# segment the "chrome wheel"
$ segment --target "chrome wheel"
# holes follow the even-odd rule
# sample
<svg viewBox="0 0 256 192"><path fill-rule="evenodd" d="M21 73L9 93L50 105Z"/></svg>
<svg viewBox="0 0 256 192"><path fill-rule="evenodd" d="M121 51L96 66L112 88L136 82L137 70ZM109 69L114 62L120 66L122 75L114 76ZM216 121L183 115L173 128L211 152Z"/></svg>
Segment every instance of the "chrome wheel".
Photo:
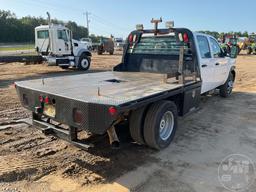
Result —
<svg viewBox="0 0 256 192"><path fill-rule="evenodd" d="M165 141L166 140L169 138L173 131L174 125L174 116L172 112L171 111L167 111L162 117L161 122L160 120L159 132L160 138Z"/></svg>

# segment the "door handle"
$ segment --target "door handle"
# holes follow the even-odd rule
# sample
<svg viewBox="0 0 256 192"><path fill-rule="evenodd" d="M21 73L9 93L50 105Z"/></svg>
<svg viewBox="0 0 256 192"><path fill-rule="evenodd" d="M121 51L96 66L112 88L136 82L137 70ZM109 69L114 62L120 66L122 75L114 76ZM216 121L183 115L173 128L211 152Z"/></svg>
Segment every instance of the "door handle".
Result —
<svg viewBox="0 0 256 192"><path fill-rule="evenodd" d="M217 63L215 65L217 66L221 64Z"/></svg>
<svg viewBox="0 0 256 192"><path fill-rule="evenodd" d="M204 64L200 66L204 67L208 67L207 66L206 64Z"/></svg>

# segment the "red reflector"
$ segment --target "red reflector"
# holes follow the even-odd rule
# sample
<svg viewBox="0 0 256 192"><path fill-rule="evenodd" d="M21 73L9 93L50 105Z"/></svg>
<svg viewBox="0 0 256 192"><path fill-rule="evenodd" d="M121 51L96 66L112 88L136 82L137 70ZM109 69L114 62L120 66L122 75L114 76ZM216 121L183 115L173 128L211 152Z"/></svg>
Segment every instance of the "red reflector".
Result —
<svg viewBox="0 0 256 192"><path fill-rule="evenodd" d="M117 113L117 109L114 107L110 107L108 111L109 111L110 115L112 115L112 116L116 114Z"/></svg>
<svg viewBox="0 0 256 192"><path fill-rule="evenodd" d="M82 111L78 110L79 109L74 109L73 112L73 121L78 124L81 124L83 119L83 115Z"/></svg>
<svg viewBox="0 0 256 192"><path fill-rule="evenodd" d="M44 100L46 104L49 104L50 100L49 97L45 97L45 100Z"/></svg>
<svg viewBox="0 0 256 192"><path fill-rule="evenodd" d="M187 33L184 33L183 35L183 39L185 43L188 43L189 42L189 38Z"/></svg>
<svg viewBox="0 0 256 192"><path fill-rule="evenodd" d="M42 96L39 96L39 101L42 103L44 99L43 98Z"/></svg>

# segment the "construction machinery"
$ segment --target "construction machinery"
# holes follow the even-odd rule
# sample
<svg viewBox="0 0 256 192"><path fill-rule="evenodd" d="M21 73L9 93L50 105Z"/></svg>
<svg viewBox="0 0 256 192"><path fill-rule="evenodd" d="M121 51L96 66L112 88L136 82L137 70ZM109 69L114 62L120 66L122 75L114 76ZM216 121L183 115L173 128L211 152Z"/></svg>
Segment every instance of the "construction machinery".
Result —
<svg viewBox="0 0 256 192"><path fill-rule="evenodd" d="M233 45L237 45L237 47L238 55L240 53L241 49L238 43L238 37L235 35L231 35L227 34L223 36L221 44L222 49L226 52L230 54L231 50L231 48Z"/></svg>
<svg viewBox="0 0 256 192"><path fill-rule="evenodd" d="M114 40L113 42L112 37L110 38L103 38L103 36L100 40L100 42L97 48L97 51L98 55L102 55L104 52L108 52L111 55L115 54L114 53Z"/></svg>
<svg viewBox="0 0 256 192"><path fill-rule="evenodd" d="M256 54L256 35L255 33L251 33L253 34L250 34L247 41L246 42L246 50L247 54Z"/></svg>

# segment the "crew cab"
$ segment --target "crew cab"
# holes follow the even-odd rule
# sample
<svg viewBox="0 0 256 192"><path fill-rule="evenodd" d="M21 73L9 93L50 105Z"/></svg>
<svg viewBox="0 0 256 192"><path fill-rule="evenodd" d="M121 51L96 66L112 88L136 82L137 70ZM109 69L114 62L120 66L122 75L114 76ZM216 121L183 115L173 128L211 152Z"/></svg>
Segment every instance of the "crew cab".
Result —
<svg viewBox="0 0 256 192"><path fill-rule="evenodd" d="M114 67L112 71L41 79L17 82L15 84L22 105L33 112L33 123L45 133L55 135L81 147L86 148L92 146L77 137L77 133L82 130L95 134L103 134L108 133L110 144L114 147L119 147L119 140L115 130L115 126L125 121L129 122L130 133L135 142L146 145L158 150L167 147L173 139L178 126L177 118L193 111L198 108L201 95L216 89L220 90L220 96L227 97L231 95L235 76L235 62L237 47L233 46L230 55L223 51L215 38L206 34L194 33L188 29L169 26L163 29L158 29L158 21L153 21L155 28L147 30L141 27L129 34L123 53L122 62Z"/></svg>

